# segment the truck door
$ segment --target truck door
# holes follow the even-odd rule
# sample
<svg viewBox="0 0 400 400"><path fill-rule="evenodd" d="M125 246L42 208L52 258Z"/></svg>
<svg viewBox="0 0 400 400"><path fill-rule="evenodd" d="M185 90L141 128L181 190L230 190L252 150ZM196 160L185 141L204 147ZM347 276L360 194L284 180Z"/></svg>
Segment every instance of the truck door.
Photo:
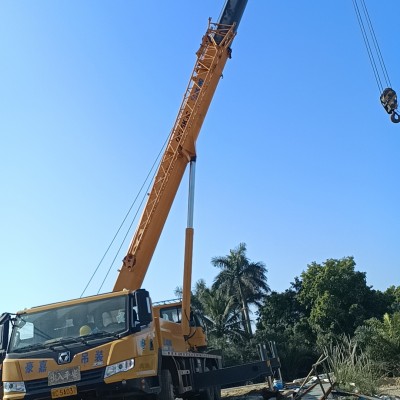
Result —
<svg viewBox="0 0 400 400"><path fill-rule="evenodd" d="M0 365L1 365L5 357L9 339L9 328L11 315L7 313L3 313L0 317Z"/></svg>

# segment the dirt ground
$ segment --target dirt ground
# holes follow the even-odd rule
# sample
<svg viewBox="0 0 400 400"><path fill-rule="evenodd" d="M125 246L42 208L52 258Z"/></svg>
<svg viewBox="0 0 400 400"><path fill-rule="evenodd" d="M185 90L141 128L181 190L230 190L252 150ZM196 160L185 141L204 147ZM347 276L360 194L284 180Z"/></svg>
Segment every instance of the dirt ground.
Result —
<svg viewBox="0 0 400 400"><path fill-rule="evenodd" d="M284 391L278 392L270 390L267 383L262 383L258 384L255 384L237 387L226 389L222 389L221 393L221 397L226 400L235 400L244 399L249 400L268 399L273 397L277 398L286 397L282 395Z"/></svg>
<svg viewBox="0 0 400 400"><path fill-rule="evenodd" d="M257 384L249 385L226 389L222 389L221 396L224 400L262 400L274 398L278 400L282 400L292 398L293 389L283 390L278 392L270 390L267 383ZM391 400L396 397L400 399L400 377L396 378L386 378L380 389L380 398L384 400L389 400L384 396L390 396Z"/></svg>
<svg viewBox="0 0 400 400"><path fill-rule="evenodd" d="M380 393L383 394L391 396L395 396L400 398L400 377L396 377L398 378L386 378L383 385L380 388Z"/></svg>

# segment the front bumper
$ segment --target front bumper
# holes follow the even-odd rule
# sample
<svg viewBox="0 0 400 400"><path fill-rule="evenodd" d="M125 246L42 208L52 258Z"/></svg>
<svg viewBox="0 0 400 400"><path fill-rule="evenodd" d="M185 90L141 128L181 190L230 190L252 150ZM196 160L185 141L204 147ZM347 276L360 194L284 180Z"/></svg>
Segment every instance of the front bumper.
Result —
<svg viewBox="0 0 400 400"><path fill-rule="evenodd" d="M102 368L82 373L80 381L70 383L61 385L49 386L47 379L42 379L29 381L25 381L26 393L15 393L17 392L4 393L4 400L53 400L51 390L75 386L77 394L70 396L62 397L62 399L91 399L98 398L105 399L126 398L143 395L159 393L160 389L160 385L157 376L152 377L129 379L107 384L103 380L104 373L104 369Z"/></svg>

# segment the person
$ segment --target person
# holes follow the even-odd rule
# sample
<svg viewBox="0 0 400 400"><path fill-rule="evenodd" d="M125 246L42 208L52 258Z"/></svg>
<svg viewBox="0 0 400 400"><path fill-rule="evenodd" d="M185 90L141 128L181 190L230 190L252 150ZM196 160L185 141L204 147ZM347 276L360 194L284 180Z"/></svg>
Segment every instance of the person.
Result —
<svg viewBox="0 0 400 400"><path fill-rule="evenodd" d="M79 316L75 319L74 323L76 320L76 326L80 326L79 331L79 336L84 336L89 335L89 334L98 332L98 330L94 322L94 317L91 315L86 315L86 317Z"/></svg>

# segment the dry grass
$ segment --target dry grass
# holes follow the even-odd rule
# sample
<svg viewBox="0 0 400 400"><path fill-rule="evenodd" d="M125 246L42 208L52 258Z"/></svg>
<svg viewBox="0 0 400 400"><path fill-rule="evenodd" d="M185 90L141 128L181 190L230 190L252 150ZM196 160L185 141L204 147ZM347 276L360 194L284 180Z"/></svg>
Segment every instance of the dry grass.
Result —
<svg viewBox="0 0 400 400"><path fill-rule="evenodd" d="M368 356L363 353L350 339L344 338L342 342L330 346L325 349L325 353L328 357L329 366L335 377L336 386L345 391L360 393L367 395L375 395L379 393L383 382L382 366L378 366L371 361Z"/></svg>

